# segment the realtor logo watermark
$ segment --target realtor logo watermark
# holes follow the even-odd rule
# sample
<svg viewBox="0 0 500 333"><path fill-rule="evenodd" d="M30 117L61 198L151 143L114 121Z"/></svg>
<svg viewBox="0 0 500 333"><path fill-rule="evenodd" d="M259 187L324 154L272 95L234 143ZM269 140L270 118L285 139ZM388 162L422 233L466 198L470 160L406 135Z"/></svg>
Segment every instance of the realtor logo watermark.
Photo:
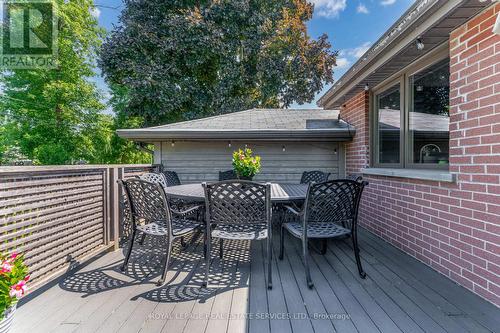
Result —
<svg viewBox="0 0 500 333"><path fill-rule="evenodd" d="M56 68L57 50L57 18L55 5L55 1L49 0L0 0L2 14L0 53L0 69L23 69L46 68Z"/></svg>

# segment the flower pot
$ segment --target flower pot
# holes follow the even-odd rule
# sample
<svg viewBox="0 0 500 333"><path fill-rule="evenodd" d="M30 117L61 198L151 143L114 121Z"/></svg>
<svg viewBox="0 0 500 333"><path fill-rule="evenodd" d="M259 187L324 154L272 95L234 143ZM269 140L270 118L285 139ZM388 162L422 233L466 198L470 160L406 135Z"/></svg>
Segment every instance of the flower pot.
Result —
<svg viewBox="0 0 500 333"><path fill-rule="evenodd" d="M5 333L9 332L13 321L14 316L17 306L17 304L13 304L10 308L6 309L4 315L4 319L0 321L0 333Z"/></svg>

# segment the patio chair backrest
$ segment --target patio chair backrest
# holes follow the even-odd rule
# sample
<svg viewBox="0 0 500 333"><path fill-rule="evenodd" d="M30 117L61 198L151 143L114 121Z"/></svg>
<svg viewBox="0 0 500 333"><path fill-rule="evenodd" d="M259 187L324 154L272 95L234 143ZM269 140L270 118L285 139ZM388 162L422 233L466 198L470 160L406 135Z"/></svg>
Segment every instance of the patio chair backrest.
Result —
<svg viewBox="0 0 500 333"><path fill-rule="evenodd" d="M139 176L139 178L143 180L151 182L157 184L159 184L164 188L168 187L167 186L167 181L163 173L145 173Z"/></svg>
<svg viewBox="0 0 500 333"><path fill-rule="evenodd" d="M322 172L324 171L320 171L314 170L316 171L304 171L302 175L300 183L303 184L309 184L313 182L318 183L327 181L330 175L330 173Z"/></svg>
<svg viewBox="0 0 500 333"><path fill-rule="evenodd" d="M357 174L350 174L346 176L345 179L352 180L357 182L361 182L363 178L361 175Z"/></svg>
<svg viewBox="0 0 500 333"><path fill-rule="evenodd" d="M164 171L163 174L165 176L167 185L168 187L172 186L176 186L181 185L181 182L177 173L178 172L172 171Z"/></svg>
<svg viewBox="0 0 500 333"><path fill-rule="evenodd" d="M307 223L320 223L331 222L345 226L353 227L356 225L360 199L364 186L368 184L367 182L359 182L343 179L345 180L333 180L320 183L310 184L306 197L304 217Z"/></svg>
<svg viewBox="0 0 500 333"><path fill-rule="evenodd" d="M240 181L226 181L209 184L203 183L207 210L207 222L218 224L258 224L269 223L271 216L271 195L270 184L263 184L242 180Z"/></svg>
<svg viewBox="0 0 500 333"><path fill-rule="evenodd" d="M143 223L147 224L153 222L161 224L170 230L170 216L169 209L164 190L160 184L150 182L142 179L133 178L126 180L120 181L125 191L126 196L129 203L130 211L134 226Z"/></svg>
<svg viewBox="0 0 500 333"><path fill-rule="evenodd" d="M228 170L226 171L219 171L219 181L233 180L237 179L237 176L234 170Z"/></svg>

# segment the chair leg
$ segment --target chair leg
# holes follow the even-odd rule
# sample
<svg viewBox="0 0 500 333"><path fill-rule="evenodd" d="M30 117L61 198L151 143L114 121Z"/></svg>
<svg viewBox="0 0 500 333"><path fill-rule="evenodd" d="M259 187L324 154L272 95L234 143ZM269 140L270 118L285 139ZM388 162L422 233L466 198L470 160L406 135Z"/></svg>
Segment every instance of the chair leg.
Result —
<svg viewBox="0 0 500 333"><path fill-rule="evenodd" d="M268 269L267 289L272 289L272 241L271 237L268 237L266 243L267 241L267 255Z"/></svg>
<svg viewBox="0 0 500 333"><path fill-rule="evenodd" d="M160 279L157 283L157 286L162 286L165 282L169 264L171 255L172 248L171 245L171 241L169 241L169 245L167 247L167 251L163 268L162 274Z"/></svg>
<svg viewBox="0 0 500 333"><path fill-rule="evenodd" d="M283 224L280 228L280 247L279 260L283 260L284 256L284 229Z"/></svg>
<svg viewBox="0 0 500 333"><path fill-rule="evenodd" d="M182 235L181 239L180 237L181 249L184 250L188 247L188 243L186 243L185 239Z"/></svg>
<svg viewBox="0 0 500 333"><path fill-rule="evenodd" d="M206 265L205 278L203 284L202 282L202 287L207 287L208 285L209 273L211 254L211 239L210 235L207 235L206 244L206 255L205 257L206 261Z"/></svg>
<svg viewBox="0 0 500 333"><path fill-rule="evenodd" d="M326 239L321 239L321 249L320 253L321 255L325 255L327 251L327 239L325 238Z"/></svg>
<svg viewBox="0 0 500 333"><path fill-rule="evenodd" d="M221 258L222 260L223 256L223 239L221 238L219 238L219 258Z"/></svg>
<svg viewBox="0 0 500 333"><path fill-rule="evenodd" d="M312 289L314 285L311 278L309 266L308 261L309 254L308 247L308 241L307 239L303 239L303 258L305 271L308 288Z"/></svg>
<svg viewBox="0 0 500 333"><path fill-rule="evenodd" d="M125 271L129 261L132 250L133 245L136 234L136 230L134 229L132 234L131 237L128 250L123 264L121 268L122 271Z"/></svg>
<svg viewBox="0 0 500 333"><path fill-rule="evenodd" d="M204 236L203 243L203 251L204 259L208 258L207 257L207 232L205 229L204 233L203 238Z"/></svg>
<svg viewBox="0 0 500 333"><path fill-rule="evenodd" d="M140 241L139 239L139 244L142 246L144 243L146 236L146 235L144 232L141 236Z"/></svg>
<svg viewBox="0 0 500 333"><path fill-rule="evenodd" d="M360 251L357 239L357 234L355 231L352 235L353 244L353 248L357 265L359 274L362 279L364 279L366 278L366 274L363 269L361 264L360 255Z"/></svg>

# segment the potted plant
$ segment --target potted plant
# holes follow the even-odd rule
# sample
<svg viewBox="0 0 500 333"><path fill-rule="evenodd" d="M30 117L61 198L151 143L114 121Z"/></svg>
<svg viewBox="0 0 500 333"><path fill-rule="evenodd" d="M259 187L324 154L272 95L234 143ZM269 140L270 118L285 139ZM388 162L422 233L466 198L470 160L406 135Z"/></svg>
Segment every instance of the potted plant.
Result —
<svg viewBox="0 0 500 333"><path fill-rule="evenodd" d="M241 149L233 152L233 156L232 163L233 169L238 177L238 179L247 180L252 180L255 175L261 170L260 156L255 155L254 157L252 150L248 148L243 149L245 150Z"/></svg>
<svg viewBox="0 0 500 333"><path fill-rule="evenodd" d="M24 263L24 259L23 255L13 253L9 255L0 255L0 312L0 333L8 332L12 323L18 300L23 296L24 296L27 290L27 281L29 280L28 269Z"/></svg>

